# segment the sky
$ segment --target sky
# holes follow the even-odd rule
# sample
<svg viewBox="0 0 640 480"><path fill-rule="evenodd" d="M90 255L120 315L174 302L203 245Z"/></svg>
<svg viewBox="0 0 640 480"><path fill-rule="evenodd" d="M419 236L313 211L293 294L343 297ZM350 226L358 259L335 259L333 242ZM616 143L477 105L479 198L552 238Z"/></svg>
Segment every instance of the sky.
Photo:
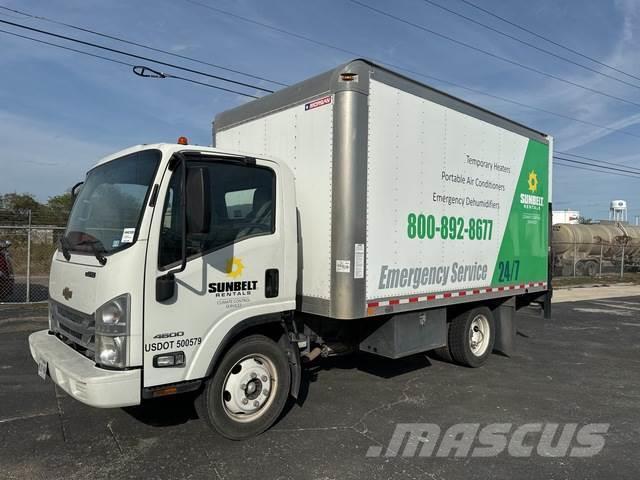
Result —
<svg viewBox="0 0 640 480"><path fill-rule="evenodd" d="M432 0L457 12L632 84L628 86L525 46L437 8L423 0L359 0L367 4L482 49L595 90L631 101L635 105L594 93L480 53L366 9L347 0L235 0L109 0L0 0L0 5L127 39L291 85L359 56L411 70L409 76L554 136L556 150L635 167L640 161L640 0L549 0L469 0L528 29L639 78L634 79L553 46L477 10L459 0ZM211 145L211 122L217 113L247 101L245 97L173 79L139 78L129 68L0 33L0 192L33 193L40 201L69 189L100 157L140 143L173 142L183 134L196 144ZM623 199L628 202L630 220L640 213L639 179L558 166L554 167L554 209L575 209L588 218L607 218L610 200ZM39 20L0 10L0 20L19 23L250 83L265 88L276 89L280 86L76 31ZM622 134L568 120L454 86L442 80L628 133ZM0 29L36 37L105 55L128 63L154 66L150 63L67 43L0 23ZM340 48L333 49L284 34L204 7L201 3ZM211 83L215 80L162 67L156 68ZM262 95L258 90L243 88L248 93Z"/></svg>

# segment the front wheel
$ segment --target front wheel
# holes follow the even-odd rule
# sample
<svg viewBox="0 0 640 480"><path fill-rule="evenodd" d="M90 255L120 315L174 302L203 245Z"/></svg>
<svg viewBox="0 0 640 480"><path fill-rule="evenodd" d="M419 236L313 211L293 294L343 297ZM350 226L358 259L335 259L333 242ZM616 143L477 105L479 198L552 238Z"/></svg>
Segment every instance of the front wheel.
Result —
<svg viewBox="0 0 640 480"><path fill-rule="evenodd" d="M291 381L287 354L276 342L262 335L251 335L241 340L229 349L220 362L214 375L207 382L196 402L198 412L220 435L233 440L242 440L258 435L270 427L277 419L281 413L287 400Z"/></svg>
<svg viewBox="0 0 640 480"><path fill-rule="evenodd" d="M454 361L462 365L473 367L479 367L485 363L492 351L495 341L495 324L492 312L488 307L478 307L462 313L453 319L449 327L448 340L450 354Z"/></svg>

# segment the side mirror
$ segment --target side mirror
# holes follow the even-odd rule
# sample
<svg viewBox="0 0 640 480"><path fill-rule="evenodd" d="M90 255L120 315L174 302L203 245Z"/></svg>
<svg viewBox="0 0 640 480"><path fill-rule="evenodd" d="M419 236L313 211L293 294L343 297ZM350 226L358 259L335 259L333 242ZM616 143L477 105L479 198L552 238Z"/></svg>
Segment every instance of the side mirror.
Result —
<svg viewBox="0 0 640 480"><path fill-rule="evenodd" d="M157 278L156 281L156 302L164 302L170 299L174 296L175 292L175 275L171 272Z"/></svg>
<svg viewBox="0 0 640 480"><path fill-rule="evenodd" d="M208 169L201 167L194 167L187 170L186 187L186 208L187 232L191 234L201 234L209 232L211 220L211 212L210 197L211 199L209 173Z"/></svg>

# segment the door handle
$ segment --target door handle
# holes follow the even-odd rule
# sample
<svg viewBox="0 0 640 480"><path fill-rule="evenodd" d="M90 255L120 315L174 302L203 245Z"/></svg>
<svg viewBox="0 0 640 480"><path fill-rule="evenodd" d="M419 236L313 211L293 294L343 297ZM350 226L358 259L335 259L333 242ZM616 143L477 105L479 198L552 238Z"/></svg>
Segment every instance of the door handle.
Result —
<svg viewBox="0 0 640 480"><path fill-rule="evenodd" d="M279 269L267 269L265 273L265 298L273 298L278 296L279 292Z"/></svg>

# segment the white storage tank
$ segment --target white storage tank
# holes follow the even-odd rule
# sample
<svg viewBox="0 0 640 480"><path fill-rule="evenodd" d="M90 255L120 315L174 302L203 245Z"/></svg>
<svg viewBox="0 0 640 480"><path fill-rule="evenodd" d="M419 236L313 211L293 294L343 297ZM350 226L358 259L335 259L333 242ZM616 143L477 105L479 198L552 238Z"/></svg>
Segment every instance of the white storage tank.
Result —
<svg viewBox="0 0 640 480"><path fill-rule="evenodd" d="M627 220L627 202L624 200L612 200L610 204L609 215L609 220L615 221L626 222Z"/></svg>

